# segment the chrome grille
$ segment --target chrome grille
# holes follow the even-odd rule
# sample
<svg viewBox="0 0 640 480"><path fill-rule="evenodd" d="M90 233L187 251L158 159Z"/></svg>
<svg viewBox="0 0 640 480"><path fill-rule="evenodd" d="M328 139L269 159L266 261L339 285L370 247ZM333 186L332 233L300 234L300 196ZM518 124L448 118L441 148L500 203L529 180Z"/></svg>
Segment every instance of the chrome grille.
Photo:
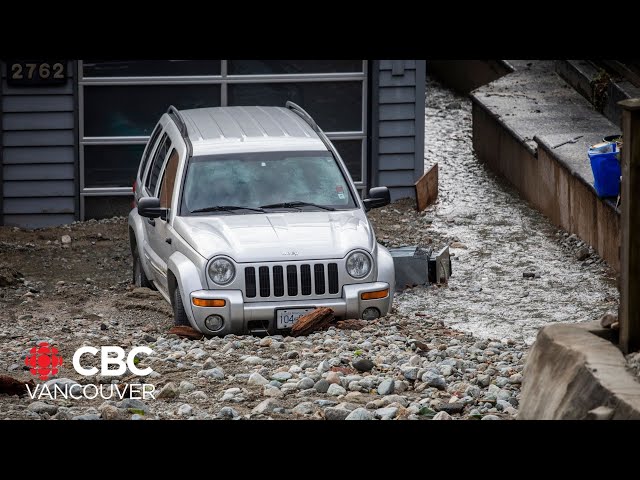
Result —
<svg viewBox="0 0 640 480"><path fill-rule="evenodd" d="M303 297L330 295L334 296L340 292L338 269L337 263L303 263L299 264L263 266L253 267L244 267L244 293L246 298L258 301L271 298L297 298Z"/></svg>

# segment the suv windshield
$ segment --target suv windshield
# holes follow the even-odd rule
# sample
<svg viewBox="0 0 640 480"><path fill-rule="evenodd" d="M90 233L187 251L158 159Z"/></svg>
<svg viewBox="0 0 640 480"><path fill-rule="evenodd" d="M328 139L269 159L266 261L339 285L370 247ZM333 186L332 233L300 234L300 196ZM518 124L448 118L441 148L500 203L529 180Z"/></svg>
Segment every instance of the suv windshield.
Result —
<svg viewBox="0 0 640 480"><path fill-rule="evenodd" d="M258 212L242 208L284 209L294 211L313 211L357 208L343 173L329 151L309 151L304 152L269 152L195 156L190 160L183 190L182 214L213 212L227 214L254 214ZM222 206L227 208L214 208Z"/></svg>

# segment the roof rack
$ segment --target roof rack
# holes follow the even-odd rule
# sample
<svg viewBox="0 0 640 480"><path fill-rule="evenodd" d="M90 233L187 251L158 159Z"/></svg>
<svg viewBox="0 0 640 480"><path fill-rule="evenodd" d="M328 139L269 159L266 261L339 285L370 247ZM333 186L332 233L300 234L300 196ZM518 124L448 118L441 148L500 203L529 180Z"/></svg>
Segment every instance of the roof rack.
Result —
<svg viewBox="0 0 640 480"><path fill-rule="evenodd" d="M295 103L290 101L286 101L285 107L293 111L301 117L312 127L314 131L318 132L319 128L316 123L310 115L301 107Z"/></svg>
<svg viewBox="0 0 640 480"><path fill-rule="evenodd" d="M188 135L187 127L183 117L179 111L175 106L171 105L168 109L166 113L172 117L175 121L179 131L184 140L187 147L187 152L189 158L192 155L193 151L192 145Z"/></svg>
<svg viewBox="0 0 640 480"><path fill-rule="evenodd" d="M295 103L288 100L285 105L287 109L290 109L308 123L311 127L318 135L320 139L330 152L338 153L337 152L326 135L316 123L310 115L301 107Z"/></svg>
<svg viewBox="0 0 640 480"><path fill-rule="evenodd" d="M179 111L175 106L171 105L168 109L166 113L175 117L175 121L182 136L186 138L188 135L186 124L182 116Z"/></svg>

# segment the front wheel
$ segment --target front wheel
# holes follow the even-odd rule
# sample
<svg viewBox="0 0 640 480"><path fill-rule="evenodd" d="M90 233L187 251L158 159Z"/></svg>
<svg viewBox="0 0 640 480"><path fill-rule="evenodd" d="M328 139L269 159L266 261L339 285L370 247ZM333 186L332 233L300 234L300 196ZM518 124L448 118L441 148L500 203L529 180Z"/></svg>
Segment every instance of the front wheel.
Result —
<svg viewBox="0 0 640 480"><path fill-rule="evenodd" d="M146 276L139 257L137 250L132 252L133 258L133 276L132 283L137 287L143 287L152 289L153 286Z"/></svg>
<svg viewBox="0 0 640 480"><path fill-rule="evenodd" d="M173 306L174 314L174 325L190 325L182 300L181 294L178 285L174 290Z"/></svg>

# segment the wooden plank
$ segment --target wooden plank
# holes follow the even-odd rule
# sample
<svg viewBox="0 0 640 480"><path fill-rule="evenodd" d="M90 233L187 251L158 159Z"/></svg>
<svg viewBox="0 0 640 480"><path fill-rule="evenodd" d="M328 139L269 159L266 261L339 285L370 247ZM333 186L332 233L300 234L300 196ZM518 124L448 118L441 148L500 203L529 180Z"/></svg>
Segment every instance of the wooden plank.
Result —
<svg viewBox="0 0 640 480"><path fill-rule="evenodd" d="M44 164L16 164L4 165L3 170L3 178L5 181L28 180L68 180L74 178L75 165L69 163L55 164L49 163Z"/></svg>
<svg viewBox="0 0 640 480"><path fill-rule="evenodd" d="M396 121L383 121L379 123L379 137L406 137L408 136L413 137L415 134L415 120L398 120Z"/></svg>
<svg viewBox="0 0 640 480"><path fill-rule="evenodd" d="M6 95L2 97L2 108L5 113L12 112L73 112L74 106L74 100L73 95L49 95L29 96L19 95L14 96Z"/></svg>
<svg viewBox="0 0 640 480"><path fill-rule="evenodd" d="M411 153L414 153L415 149L415 143L413 137L404 137L400 138L380 138L379 143L379 153L382 154Z"/></svg>
<svg viewBox="0 0 640 480"><path fill-rule="evenodd" d="M438 163L435 163L415 184L417 207L417 211L422 211L435 202L438 194Z"/></svg>
<svg viewBox="0 0 640 480"><path fill-rule="evenodd" d="M404 103L402 104L384 104L379 106L379 121L398 120L415 120L415 103Z"/></svg>
<svg viewBox="0 0 640 480"><path fill-rule="evenodd" d="M415 103L415 86L410 87L381 87L379 91L379 104L400 103Z"/></svg>
<svg viewBox="0 0 640 480"><path fill-rule="evenodd" d="M50 197L48 198L8 198L4 200L3 210L5 215L10 214L73 214L75 210L75 197Z"/></svg>
<svg viewBox="0 0 640 480"><path fill-rule="evenodd" d="M27 113L11 113L5 112L2 118L2 126L5 131L62 130L72 129L74 125L74 116L72 112L49 112L45 113L41 112Z"/></svg>
<svg viewBox="0 0 640 480"><path fill-rule="evenodd" d="M619 103L624 111L622 117L624 145L622 149L622 183L621 202L622 206L621 219L622 243L621 249L620 296L620 308L619 312L620 332L619 340L620 346L625 353L637 352L640 348L640 297L638 293L640 289L640 115L640 99L629 99Z"/></svg>
<svg viewBox="0 0 640 480"><path fill-rule="evenodd" d="M45 146L43 147L17 147L5 148L3 154L4 165L13 164L23 164L62 163L74 163L74 146Z"/></svg>
<svg viewBox="0 0 640 480"><path fill-rule="evenodd" d="M15 146L62 146L66 145L70 146L74 146L74 134L73 130L43 130L39 131L7 131L3 132L3 140L5 148Z"/></svg>
<svg viewBox="0 0 640 480"><path fill-rule="evenodd" d="M73 180L56 180L54 181L4 181L3 184L5 198L12 197L44 197L67 196L75 196L75 186Z"/></svg>
<svg viewBox="0 0 640 480"><path fill-rule="evenodd" d="M414 154L394 154L388 155L384 154L379 156L379 165L378 167L380 171L389 170L414 170Z"/></svg>

